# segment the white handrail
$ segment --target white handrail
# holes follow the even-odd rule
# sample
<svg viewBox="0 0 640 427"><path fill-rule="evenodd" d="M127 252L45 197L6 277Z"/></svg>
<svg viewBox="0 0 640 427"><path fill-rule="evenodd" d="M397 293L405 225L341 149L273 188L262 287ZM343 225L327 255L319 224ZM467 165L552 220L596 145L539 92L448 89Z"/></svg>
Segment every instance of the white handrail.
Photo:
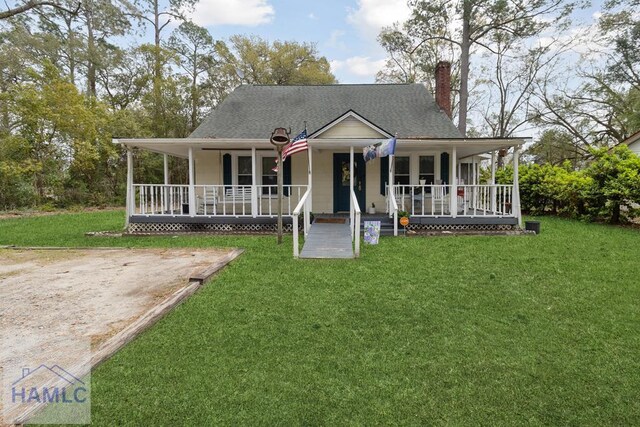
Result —
<svg viewBox="0 0 640 427"><path fill-rule="evenodd" d="M300 212L304 209L304 235L306 236L308 233L310 222L309 215L310 217L310 209L308 201L312 190L308 188L293 211L292 218L293 224L292 222L293 231L292 229L293 237L293 254L294 258L299 258L299 242L298 219Z"/></svg>
<svg viewBox="0 0 640 427"><path fill-rule="evenodd" d="M357 197L353 188L351 188L351 193L352 205L350 215L351 213L352 223L351 225L352 229L352 236L354 243L354 253L356 258L359 257L360 251L360 231L361 211L358 202Z"/></svg>

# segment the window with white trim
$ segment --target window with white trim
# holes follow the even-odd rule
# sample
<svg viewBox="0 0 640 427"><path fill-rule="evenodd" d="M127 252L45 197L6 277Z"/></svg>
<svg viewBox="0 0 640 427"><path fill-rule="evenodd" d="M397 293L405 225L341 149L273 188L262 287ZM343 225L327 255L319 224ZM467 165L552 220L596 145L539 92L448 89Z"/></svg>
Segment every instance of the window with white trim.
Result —
<svg viewBox="0 0 640 427"><path fill-rule="evenodd" d="M425 181L425 185L431 185L435 183L435 157L432 155L428 155L426 156L419 156L419 182ZM426 192L430 192L430 188L428 188Z"/></svg>
<svg viewBox="0 0 640 427"><path fill-rule="evenodd" d="M237 156L237 185L248 186L252 185L252 156Z"/></svg>
<svg viewBox="0 0 640 427"><path fill-rule="evenodd" d="M271 169L275 168L276 162L275 164L276 157L262 157L261 163L262 169L261 183L265 187L262 187L262 195L277 195L277 173Z"/></svg>
<svg viewBox="0 0 640 427"><path fill-rule="evenodd" d="M410 185L410 156L396 156L394 159L395 164L394 167L394 185Z"/></svg>

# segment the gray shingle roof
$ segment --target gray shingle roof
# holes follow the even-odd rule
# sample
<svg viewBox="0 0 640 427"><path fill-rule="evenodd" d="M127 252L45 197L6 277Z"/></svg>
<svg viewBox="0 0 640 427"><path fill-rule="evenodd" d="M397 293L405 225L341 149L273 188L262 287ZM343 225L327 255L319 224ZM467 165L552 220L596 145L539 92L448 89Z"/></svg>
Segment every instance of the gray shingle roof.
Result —
<svg viewBox="0 0 640 427"><path fill-rule="evenodd" d="M363 84L359 85L292 86L264 86L244 85L237 88L216 108L189 137L196 138L268 138L275 127L291 127L294 136L304 128L305 120L309 135L351 110L391 134L397 133L399 138L416 137L455 138L462 137L451 121L436 103L433 97L422 84Z"/></svg>

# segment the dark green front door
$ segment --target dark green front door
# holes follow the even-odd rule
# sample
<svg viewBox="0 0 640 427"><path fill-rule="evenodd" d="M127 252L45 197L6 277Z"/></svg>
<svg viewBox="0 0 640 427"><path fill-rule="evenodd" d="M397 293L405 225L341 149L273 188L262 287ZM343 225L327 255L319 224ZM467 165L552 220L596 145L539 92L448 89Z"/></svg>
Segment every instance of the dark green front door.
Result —
<svg viewBox="0 0 640 427"><path fill-rule="evenodd" d="M336 153L333 160L334 190L334 212L348 212L350 208L350 173L349 169L350 163L350 154ZM365 191L366 193L365 170L365 163L362 155L354 154L354 189L361 212L365 212L366 208Z"/></svg>

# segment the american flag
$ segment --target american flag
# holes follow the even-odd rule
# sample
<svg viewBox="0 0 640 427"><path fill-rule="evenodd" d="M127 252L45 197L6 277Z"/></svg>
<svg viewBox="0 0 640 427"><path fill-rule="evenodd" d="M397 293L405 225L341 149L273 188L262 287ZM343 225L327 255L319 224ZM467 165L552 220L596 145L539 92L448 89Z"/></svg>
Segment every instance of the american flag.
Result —
<svg viewBox="0 0 640 427"><path fill-rule="evenodd" d="M290 142L283 150L283 162L289 156L299 152L304 151L308 149L307 133L305 129Z"/></svg>
<svg viewBox="0 0 640 427"><path fill-rule="evenodd" d="M305 129L292 140L288 145L284 147L282 153L283 163L287 157L299 152L307 150L308 148L307 131ZM276 166L272 170L277 172L278 168L278 161L276 158Z"/></svg>

